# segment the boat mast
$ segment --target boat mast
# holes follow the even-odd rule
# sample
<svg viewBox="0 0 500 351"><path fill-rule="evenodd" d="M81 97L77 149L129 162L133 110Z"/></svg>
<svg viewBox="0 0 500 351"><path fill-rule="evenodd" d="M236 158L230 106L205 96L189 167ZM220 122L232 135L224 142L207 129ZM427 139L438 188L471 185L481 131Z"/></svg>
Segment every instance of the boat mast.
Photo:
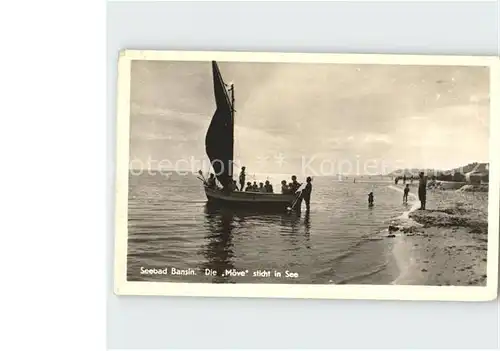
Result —
<svg viewBox="0 0 500 351"><path fill-rule="evenodd" d="M235 102L234 91L234 84L232 83L230 87L231 95L231 109L232 135L233 136L232 141L233 157L234 159L234 120L235 110L234 106ZM234 160L231 160L230 171L231 178L233 175L233 164Z"/></svg>
<svg viewBox="0 0 500 351"><path fill-rule="evenodd" d="M234 84L231 84L230 88L231 94L231 102L232 116L234 119L234 111L235 113L234 105L235 101L234 94ZM233 124L234 126L234 123Z"/></svg>

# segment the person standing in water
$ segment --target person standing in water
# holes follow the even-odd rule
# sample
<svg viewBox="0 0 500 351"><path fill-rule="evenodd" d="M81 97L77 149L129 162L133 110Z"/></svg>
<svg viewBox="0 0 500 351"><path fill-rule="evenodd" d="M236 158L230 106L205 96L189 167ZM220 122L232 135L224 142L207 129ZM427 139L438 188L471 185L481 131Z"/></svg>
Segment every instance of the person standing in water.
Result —
<svg viewBox="0 0 500 351"><path fill-rule="evenodd" d="M427 178L424 176L424 172L420 172L419 175L419 181L418 194L421 205L420 210L425 210L426 202Z"/></svg>
<svg viewBox="0 0 500 351"><path fill-rule="evenodd" d="M297 177L294 175L293 174L291 178L292 182L290 188L291 192L294 194L296 194L297 190L300 188L301 184L299 182L298 184ZM298 196L296 206L297 204L297 208L300 212L303 196L302 198L302 194L299 194Z"/></svg>
<svg viewBox="0 0 500 351"><path fill-rule="evenodd" d="M374 203L374 197L373 192L370 192L368 195L368 201L369 207L372 207Z"/></svg>
<svg viewBox="0 0 500 351"><path fill-rule="evenodd" d="M404 188L403 203L408 203L408 199L409 189L410 191L409 187L409 184L406 184L406 187Z"/></svg>
<svg viewBox="0 0 500 351"><path fill-rule="evenodd" d="M301 197L302 197L305 203L307 213L310 209L310 199L312 191L312 179L309 175L306 179L306 183L305 187L302 191Z"/></svg>

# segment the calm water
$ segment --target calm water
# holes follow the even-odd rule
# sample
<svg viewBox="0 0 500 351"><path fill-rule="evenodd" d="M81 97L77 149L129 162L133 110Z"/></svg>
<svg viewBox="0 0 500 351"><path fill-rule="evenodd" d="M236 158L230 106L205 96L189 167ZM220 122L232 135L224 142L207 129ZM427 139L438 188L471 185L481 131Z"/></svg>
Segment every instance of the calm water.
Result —
<svg viewBox="0 0 500 351"><path fill-rule="evenodd" d="M391 240L383 232L390 221L407 209L401 202L401 193L391 188L391 182L359 181L346 180L341 182L334 178L318 177L314 179L310 213L306 216L305 209L300 216L292 214L263 214L213 210L206 207L206 199L200 181L193 175L184 176L176 175L168 177L144 174L139 176L130 176L129 203L128 280L144 281L277 283L358 284L388 284L396 278L398 273L392 261ZM141 268L146 269L193 269L197 275L179 276L159 274L155 275L141 274ZM221 276L227 268L247 272L245 277ZM375 196L375 205L372 209L367 207L367 195L371 190ZM256 270L270 270L271 277L252 277ZM219 271L217 276L204 276L205 268ZM299 274L296 278L284 278L286 270ZM273 271L282 272L282 277L275 277Z"/></svg>

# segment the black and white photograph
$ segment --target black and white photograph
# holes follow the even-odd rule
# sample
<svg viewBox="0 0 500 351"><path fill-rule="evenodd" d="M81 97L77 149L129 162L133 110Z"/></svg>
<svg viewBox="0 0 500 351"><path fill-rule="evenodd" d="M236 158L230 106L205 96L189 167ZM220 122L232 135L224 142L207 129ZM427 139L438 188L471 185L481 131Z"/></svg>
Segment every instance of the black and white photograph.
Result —
<svg viewBox="0 0 500 351"><path fill-rule="evenodd" d="M298 297L386 298L439 299L492 299L496 297L498 270L499 149L499 123L491 118L498 103L491 89L498 89L498 58L370 55L353 55L135 51L122 51L119 66L115 289L117 294Z"/></svg>

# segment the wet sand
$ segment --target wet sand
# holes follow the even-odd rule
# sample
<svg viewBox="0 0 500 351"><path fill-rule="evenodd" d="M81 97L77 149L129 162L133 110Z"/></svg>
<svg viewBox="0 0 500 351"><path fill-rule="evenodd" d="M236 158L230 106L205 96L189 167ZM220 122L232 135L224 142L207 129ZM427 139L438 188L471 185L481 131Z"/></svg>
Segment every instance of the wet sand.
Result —
<svg viewBox="0 0 500 351"><path fill-rule="evenodd" d="M400 276L392 283L403 285L420 285L486 286L487 248L487 222L488 192L463 192L452 190L427 190L427 210L418 210L420 204L416 198L416 184L411 189L414 205L407 215L408 221L398 222L393 249L394 257L399 268Z"/></svg>

